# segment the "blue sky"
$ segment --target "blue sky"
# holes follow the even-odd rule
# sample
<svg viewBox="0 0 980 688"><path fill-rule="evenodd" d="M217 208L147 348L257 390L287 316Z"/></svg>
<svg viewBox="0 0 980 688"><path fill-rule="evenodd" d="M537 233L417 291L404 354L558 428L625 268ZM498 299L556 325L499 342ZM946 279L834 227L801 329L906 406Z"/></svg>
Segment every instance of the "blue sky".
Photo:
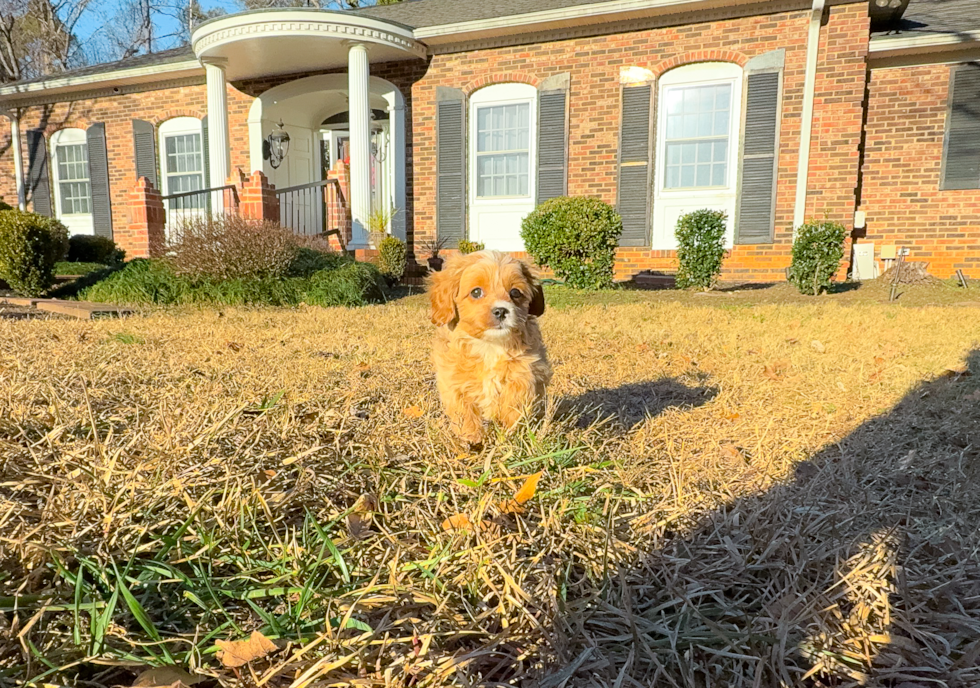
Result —
<svg viewBox="0 0 980 688"><path fill-rule="evenodd" d="M76 32L83 45L87 44L95 49L86 51L90 58L98 61L100 56L91 54L99 52L98 46L104 38L105 32L102 28L114 19L122 3L118 0L94 0L78 24ZM219 7L228 12L233 12L242 9L235 0L200 0L200 4L206 10ZM168 18L161 18L158 22L158 32L162 35L173 33L177 27L174 21ZM171 45L161 45L160 49L174 47Z"/></svg>

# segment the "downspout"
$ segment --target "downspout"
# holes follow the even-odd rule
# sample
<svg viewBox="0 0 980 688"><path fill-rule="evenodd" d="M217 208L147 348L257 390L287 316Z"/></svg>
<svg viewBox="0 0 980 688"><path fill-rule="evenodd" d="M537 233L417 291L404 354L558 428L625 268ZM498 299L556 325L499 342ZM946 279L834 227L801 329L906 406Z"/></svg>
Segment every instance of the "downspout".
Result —
<svg viewBox="0 0 980 688"><path fill-rule="evenodd" d="M16 111L10 111L3 113L10 119L11 127L11 147L13 150L13 154L15 173L15 180L17 192L18 208L23 212L26 208L26 197L24 180L19 118Z"/></svg>
<svg viewBox="0 0 980 688"><path fill-rule="evenodd" d="M808 34L805 73L803 105L801 121L800 144L793 225L794 231L805 222L809 160L810 155L816 74L821 22L826 0L813 0Z"/></svg>

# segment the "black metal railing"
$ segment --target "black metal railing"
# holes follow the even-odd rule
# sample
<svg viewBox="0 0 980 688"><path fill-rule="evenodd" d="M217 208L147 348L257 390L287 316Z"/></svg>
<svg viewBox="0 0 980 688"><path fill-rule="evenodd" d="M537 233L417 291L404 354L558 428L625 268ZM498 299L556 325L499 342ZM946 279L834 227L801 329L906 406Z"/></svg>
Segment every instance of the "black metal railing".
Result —
<svg viewBox="0 0 980 688"><path fill-rule="evenodd" d="M196 220L211 216L237 213L239 202L236 185L226 185L221 187L203 189L177 193L162 196L168 230L178 226L183 222Z"/></svg>
<svg viewBox="0 0 980 688"><path fill-rule="evenodd" d="M291 229L294 233L304 236L321 236L337 228L340 218L331 217L332 207L341 205L341 192L339 182L335 179L329 179L276 190L280 209L280 224ZM332 203L330 194L336 196Z"/></svg>

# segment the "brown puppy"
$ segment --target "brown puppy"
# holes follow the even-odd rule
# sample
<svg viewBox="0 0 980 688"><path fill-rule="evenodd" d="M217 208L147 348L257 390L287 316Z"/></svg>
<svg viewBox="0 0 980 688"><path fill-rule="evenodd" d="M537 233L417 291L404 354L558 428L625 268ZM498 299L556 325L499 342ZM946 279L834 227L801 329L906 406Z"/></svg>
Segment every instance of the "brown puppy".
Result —
<svg viewBox="0 0 980 688"><path fill-rule="evenodd" d="M482 251L450 258L442 271L432 274L429 285L433 323L439 327L436 333L433 354L440 397L455 431L462 440L475 444L482 440L483 419L499 422L510 430L542 401L552 374L537 322L545 307L542 287L527 265L501 252Z"/></svg>

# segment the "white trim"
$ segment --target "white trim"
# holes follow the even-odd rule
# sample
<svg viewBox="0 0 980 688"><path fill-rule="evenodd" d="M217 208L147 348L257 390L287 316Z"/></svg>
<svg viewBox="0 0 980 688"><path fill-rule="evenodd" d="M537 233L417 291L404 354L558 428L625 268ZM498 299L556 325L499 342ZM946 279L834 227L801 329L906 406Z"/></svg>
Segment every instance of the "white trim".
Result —
<svg viewBox="0 0 980 688"><path fill-rule="evenodd" d="M110 85L114 83L123 84L155 81L157 77L166 75L169 80L175 72L191 72L195 76L204 74L203 66L196 60L135 68L126 68L81 76L69 76L25 84L16 84L0 87L0 98L38 92L47 92L64 89L74 90L95 85Z"/></svg>
<svg viewBox="0 0 980 688"><path fill-rule="evenodd" d="M15 113L8 112L7 115L10 120L11 130L11 145L13 152L15 175L15 181L17 196L17 202L18 208L22 211L26 210L26 191L24 174L20 126L19 119Z"/></svg>
<svg viewBox="0 0 980 688"><path fill-rule="evenodd" d="M794 235L797 228L804 223L806 210L808 174L812 134L813 109L815 97L815 87L821 23L826 0L813 0L808 34L807 45L803 103L801 118L800 144L795 195L793 227Z"/></svg>
<svg viewBox="0 0 980 688"><path fill-rule="evenodd" d="M879 36L871 38L869 46L869 53L893 53L897 51L918 50L936 47L959 46L973 42L980 42L980 30L953 33L924 32L898 37Z"/></svg>

